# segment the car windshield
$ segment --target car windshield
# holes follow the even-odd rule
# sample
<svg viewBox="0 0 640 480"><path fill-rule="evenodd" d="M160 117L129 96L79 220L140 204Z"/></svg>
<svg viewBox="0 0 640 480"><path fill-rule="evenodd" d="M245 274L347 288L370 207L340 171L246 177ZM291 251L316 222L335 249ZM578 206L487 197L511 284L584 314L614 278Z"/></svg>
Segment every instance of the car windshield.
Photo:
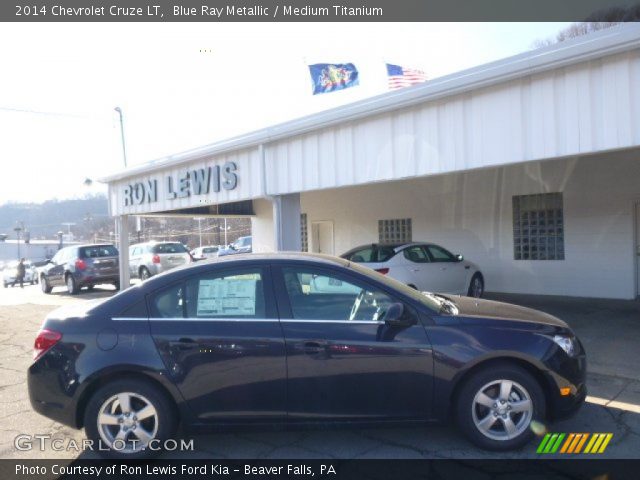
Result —
<svg viewBox="0 0 640 480"><path fill-rule="evenodd" d="M94 258L105 257L118 256L118 251L114 246L110 245L96 245L98 246L82 247L80 250L80 258Z"/></svg>
<svg viewBox="0 0 640 480"><path fill-rule="evenodd" d="M183 253L187 253L186 247L180 243L168 243L164 244L158 244L152 247L152 252L156 254L164 254Z"/></svg>
<svg viewBox="0 0 640 480"><path fill-rule="evenodd" d="M369 268L361 266L354 262L350 262L348 267L390 287L401 292L426 305L432 310L437 313L441 313L443 311L442 306L443 304L442 299L418 291L394 279L379 273Z"/></svg>

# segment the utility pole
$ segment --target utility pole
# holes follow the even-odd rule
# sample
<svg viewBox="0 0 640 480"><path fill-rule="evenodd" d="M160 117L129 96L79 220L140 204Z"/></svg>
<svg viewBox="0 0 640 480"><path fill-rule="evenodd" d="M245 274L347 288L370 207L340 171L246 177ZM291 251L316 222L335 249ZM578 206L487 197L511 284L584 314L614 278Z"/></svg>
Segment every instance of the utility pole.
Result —
<svg viewBox="0 0 640 480"><path fill-rule="evenodd" d="M198 222L199 240L199 247L202 247L202 236L201 221L204 219L201 217L195 217L194 220L196 220Z"/></svg>

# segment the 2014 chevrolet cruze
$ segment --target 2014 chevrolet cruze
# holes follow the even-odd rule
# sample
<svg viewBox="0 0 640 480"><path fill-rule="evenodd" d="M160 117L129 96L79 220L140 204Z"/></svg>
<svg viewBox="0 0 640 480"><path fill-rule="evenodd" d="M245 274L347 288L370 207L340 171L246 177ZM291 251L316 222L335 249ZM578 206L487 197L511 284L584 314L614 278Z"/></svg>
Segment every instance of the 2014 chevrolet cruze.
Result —
<svg viewBox="0 0 640 480"><path fill-rule="evenodd" d="M521 447L533 437L532 424L572 414L584 402L586 361L582 345L565 322L544 313L517 306L470 298L422 293L364 267L339 258L305 254L252 254L226 257L185 267L154 277L103 302L59 309L48 316L35 342L34 361L27 374L31 403L36 411L59 422L86 430L87 436L115 457L143 457L152 451L146 446L171 438L179 421L188 427L341 422L361 423L442 421L452 416L469 439L482 448L503 450Z"/></svg>

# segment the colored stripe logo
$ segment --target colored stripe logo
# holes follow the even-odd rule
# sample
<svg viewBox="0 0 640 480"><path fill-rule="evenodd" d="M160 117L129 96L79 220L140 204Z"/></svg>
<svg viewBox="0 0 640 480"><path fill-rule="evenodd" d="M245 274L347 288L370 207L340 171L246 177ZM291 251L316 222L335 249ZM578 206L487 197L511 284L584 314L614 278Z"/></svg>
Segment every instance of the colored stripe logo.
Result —
<svg viewBox="0 0 640 480"><path fill-rule="evenodd" d="M537 449L537 454L577 454L581 453L586 454L603 454L613 436L613 433L569 433L568 435L564 433L546 433Z"/></svg>

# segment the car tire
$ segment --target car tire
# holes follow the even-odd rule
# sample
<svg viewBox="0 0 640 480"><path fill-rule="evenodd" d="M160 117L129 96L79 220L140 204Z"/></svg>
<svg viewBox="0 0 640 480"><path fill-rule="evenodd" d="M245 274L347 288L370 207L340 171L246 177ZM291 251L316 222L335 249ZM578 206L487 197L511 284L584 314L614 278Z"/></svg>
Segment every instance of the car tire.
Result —
<svg viewBox="0 0 640 480"><path fill-rule="evenodd" d="M176 433L177 421L171 402L161 390L149 382L136 378L126 378L107 384L95 392L87 404L84 417L85 432L88 438L105 450L101 451L102 456L114 459L142 459L151 457L161 452L155 446L151 449L139 448L143 438L149 441L153 440L155 445L160 446ZM120 401L121 398L129 398L129 411L123 411ZM117 423L100 422L101 414L118 417L110 420ZM140 413L144 408L148 416L143 419L135 417L135 413ZM142 436L136 435L136 430L146 435ZM123 442L117 442L119 437Z"/></svg>
<svg viewBox="0 0 640 480"><path fill-rule="evenodd" d="M470 283L467 295L470 297L481 298L484 293L484 281L482 277L478 272L472 276Z"/></svg>
<svg viewBox="0 0 640 480"><path fill-rule="evenodd" d="M118 291L120 290L120 282L116 282L115 281L114 286L117 292Z"/></svg>
<svg viewBox="0 0 640 480"><path fill-rule="evenodd" d="M40 281L41 288L43 293L47 294L51 294L52 288L49 284L45 276L43 275L42 274Z"/></svg>
<svg viewBox="0 0 640 480"><path fill-rule="evenodd" d="M69 294L74 295L78 294L79 290L79 287L72 274L67 274L65 278L65 283L67 287L67 290Z"/></svg>
<svg viewBox="0 0 640 480"><path fill-rule="evenodd" d="M95 286L96 285L88 285L87 288L88 291L90 291L94 290Z"/></svg>
<svg viewBox="0 0 640 480"><path fill-rule="evenodd" d="M546 411L545 395L540 385L532 375L521 367L508 363L500 363L473 374L460 389L455 406L456 421L460 429L470 441L479 447L487 450L502 451L521 448L532 440L534 433L531 427L532 422L544 422Z"/></svg>
<svg viewBox="0 0 640 480"><path fill-rule="evenodd" d="M4 288L8 288L8 284L6 283L4 283Z"/></svg>
<svg viewBox="0 0 640 480"><path fill-rule="evenodd" d="M140 279L143 281L151 277L149 270L145 267L144 266L140 268L139 275Z"/></svg>
<svg viewBox="0 0 640 480"><path fill-rule="evenodd" d="M416 286L413 284L408 284L407 286L415 290L418 290Z"/></svg>

